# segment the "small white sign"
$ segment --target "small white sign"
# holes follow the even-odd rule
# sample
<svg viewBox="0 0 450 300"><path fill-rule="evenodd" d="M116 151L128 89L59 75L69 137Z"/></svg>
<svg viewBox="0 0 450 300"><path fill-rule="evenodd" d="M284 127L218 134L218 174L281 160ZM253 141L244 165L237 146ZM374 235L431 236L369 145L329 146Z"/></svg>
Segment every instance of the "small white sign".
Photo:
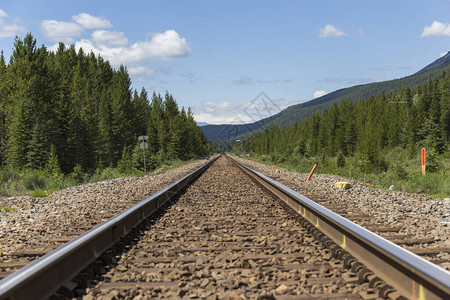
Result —
<svg viewBox="0 0 450 300"><path fill-rule="evenodd" d="M148 136L140 136L137 138L141 141L143 141L148 140Z"/></svg>
<svg viewBox="0 0 450 300"><path fill-rule="evenodd" d="M148 148L148 144L144 141L140 143L140 148L143 149L147 149Z"/></svg>

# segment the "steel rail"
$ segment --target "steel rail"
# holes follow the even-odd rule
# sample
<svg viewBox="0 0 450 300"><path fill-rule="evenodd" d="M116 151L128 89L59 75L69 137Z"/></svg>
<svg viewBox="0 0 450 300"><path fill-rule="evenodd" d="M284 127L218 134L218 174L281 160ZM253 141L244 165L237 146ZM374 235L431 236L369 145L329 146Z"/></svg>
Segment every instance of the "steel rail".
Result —
<svg viewBox="0 0 450 300"><path fill-rule="evenodd" d="M343 249L360 261L377 276L396 289L395 296L400 295L409 299L450 299L450 273L442 268L379 236L335 213L264 175L252 169L231 157L227 156L247 174L282 200L304 218Z"/></svg>
<svg viewBox="0 0 450 300"><path fill-rule="evenodd" d="M138 225L171 199L182 189L190 183L209 167L219 157L215 157L197 169L178 180L107 221L95 227L69 242L36 260L0 281L0 299L18 300L23 299L45 299L49 297L61 286L76 276L105 251L111 247Z"/></svg>

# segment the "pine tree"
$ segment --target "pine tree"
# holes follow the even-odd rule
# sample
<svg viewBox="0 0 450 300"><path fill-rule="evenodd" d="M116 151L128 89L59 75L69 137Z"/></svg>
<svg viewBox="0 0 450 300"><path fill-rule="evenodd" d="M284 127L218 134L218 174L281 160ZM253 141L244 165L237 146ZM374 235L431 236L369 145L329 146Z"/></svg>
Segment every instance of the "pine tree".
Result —
<svg viewBox="0 0 450 300"><path fill-rule="evenodd" d="M443 72L442 79L440 85L441 100L440 105L441 109L440 118L440 126L442 129L442 135L445 142L450 143L450 75Z"/></svg>
<svg viewBox="0 0 450 300"><path fill-rule="evenodd" d="M113 163L115 164L120 156L124 147L132 144L135 137L132 130L132 120L131 93L130 87L131 83L127 70L122 64L113 77L112 84L110 87L111 103L111 127L112 153L114 157Z"/></svg>
<svg viewBox="0 0 450 300"><path fill-rule="evenodd" d="M48 138L45 133L42 124L38 122L35 124L33 129L31 133L31 139L29 142L29 149L26 155L26 167L33 169L40 169L45 166L46 161L47 163L49 149L48 148Z"/></svg>
<svg viewBox="0 0 450 300"><path fill-rule="evenodd" d="M55 148L52 143L51 147L50 145L50 150L48 160L46 164L45 170L51 175L54 180L60 180L62 175L61 172Z"/></svg>

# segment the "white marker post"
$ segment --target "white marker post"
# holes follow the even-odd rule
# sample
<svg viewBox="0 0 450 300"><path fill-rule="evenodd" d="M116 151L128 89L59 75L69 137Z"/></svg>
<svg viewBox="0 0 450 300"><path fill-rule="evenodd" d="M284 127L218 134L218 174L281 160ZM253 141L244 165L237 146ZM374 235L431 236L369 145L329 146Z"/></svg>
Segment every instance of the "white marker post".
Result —
<svg viewBox="0 0 450 300"><path fill-rule="evenodd" d="M146 164L145 155L145 151L148 147L146 140L148 140L148 136L140 136L138 137L139 141L143 141L140 144L140 148L143 149L144 168L145 176L146 174Z"/></svg>

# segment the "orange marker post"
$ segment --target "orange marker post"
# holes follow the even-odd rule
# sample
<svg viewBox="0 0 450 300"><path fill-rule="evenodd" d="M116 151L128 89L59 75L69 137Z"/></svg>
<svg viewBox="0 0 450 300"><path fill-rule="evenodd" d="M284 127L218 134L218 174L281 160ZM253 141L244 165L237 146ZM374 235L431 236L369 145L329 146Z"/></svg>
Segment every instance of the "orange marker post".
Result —
<svg viewBox="0 0 450 300"><path fill-rule="evenodd" d="M314 172L317 167L317 164L315 164L310 173L306 181L309 181L311 178Z"/></svg>
<svg viewBox="0 0 450 300"><path fill-rule="evenodd" d="M425 155L425 148L422 148L422 173L424 177L426 173Z"/></svg>

